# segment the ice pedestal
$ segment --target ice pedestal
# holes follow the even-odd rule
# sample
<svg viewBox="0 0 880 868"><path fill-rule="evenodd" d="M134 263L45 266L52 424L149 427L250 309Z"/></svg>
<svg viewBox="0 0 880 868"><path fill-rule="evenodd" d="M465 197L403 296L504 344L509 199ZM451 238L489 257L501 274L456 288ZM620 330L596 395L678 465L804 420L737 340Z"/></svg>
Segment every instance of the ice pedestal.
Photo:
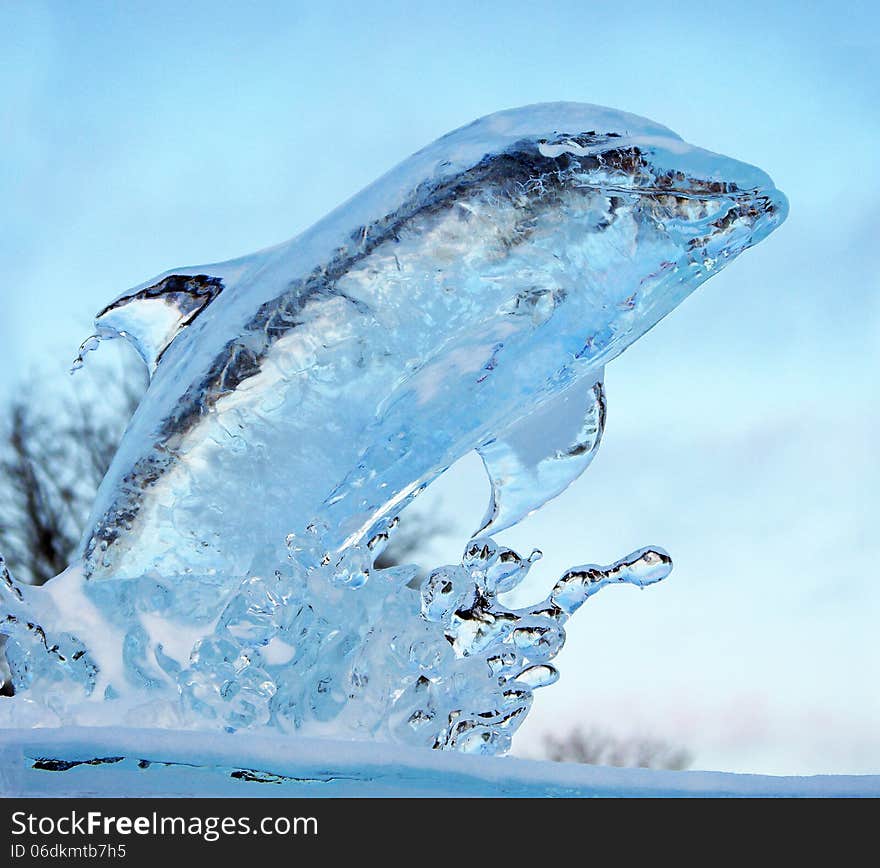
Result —
<svg viewBox="0 0 880 868"><path fill-rule="evenodd" d="M0 796L158 796L339 797L350 796L461 797L575 797L604 796L745 797L880 796L880 776L778 777L695 771L684 772L610 768L459 754L398 745L292 737L118 728L49 728L32 730L0 730Z"/></svg>

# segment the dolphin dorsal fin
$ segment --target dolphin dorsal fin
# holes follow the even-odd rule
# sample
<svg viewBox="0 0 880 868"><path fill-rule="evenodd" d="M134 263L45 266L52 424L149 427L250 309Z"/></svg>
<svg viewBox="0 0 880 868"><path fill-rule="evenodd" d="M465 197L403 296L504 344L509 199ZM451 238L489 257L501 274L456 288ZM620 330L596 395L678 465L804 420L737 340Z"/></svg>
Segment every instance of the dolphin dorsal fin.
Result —
<svg viewBox="0 0 880 868"><path fill-rule="evenodd" d="M172 274L151 285L123 295L99 312L95 320L99 337L126 337L143 359L152 375L162 355L180 331L191 323L195 318L223 289L222 279L203 274L191 275Z"/></svg>
<svg viewBox="0 0 880 868"><path fill-rule="evenodd" d="M475 537L489 532L496 533L513 525L548 501L562 493L589 465L599 445L605 421L605 395L600 371L599 378L587 377L581 379L554 398L543 403L526 416L477 449L483 460L492 488L489 506Z"/></svg>

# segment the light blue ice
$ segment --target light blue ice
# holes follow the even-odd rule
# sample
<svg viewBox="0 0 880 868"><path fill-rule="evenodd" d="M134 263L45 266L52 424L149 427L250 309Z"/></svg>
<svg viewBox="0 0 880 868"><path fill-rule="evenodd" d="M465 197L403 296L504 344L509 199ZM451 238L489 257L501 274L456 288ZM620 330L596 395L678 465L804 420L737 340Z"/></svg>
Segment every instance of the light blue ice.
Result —
<svg viewBox="0 0 880 868"><path fill-rule="evenodd" d="M587 104L553 103L500 112L451 133L420 151L292 241L237 260L167 272L120 296L102 311L77 363L104 339L123 337L132 342L151 372L151 382L97 496L76 564L41 589L21 588L7 575L3 603L16 696L0 712L13 725L118 723L182 728L261 729L377 739L487 753L504 751L531 704L533 689L557 680L551 661L563 644L565 621L591 594L611 581L647 585L666 576L672 564L661 548L644 548L607 567L573 567L535 607L510 611L499 598L521 581L539 553L525 559L486 536L511 526L561 492L585 470L599 445L605 418L604 367L734 257L772 232L786 218L787 202L763 171L689 145L668 129L645 119ZM455 461L476 448L492 484L492 499L459 564L437 568L416 588L416 568L373 569L373 562L408 504Z"/></svg>

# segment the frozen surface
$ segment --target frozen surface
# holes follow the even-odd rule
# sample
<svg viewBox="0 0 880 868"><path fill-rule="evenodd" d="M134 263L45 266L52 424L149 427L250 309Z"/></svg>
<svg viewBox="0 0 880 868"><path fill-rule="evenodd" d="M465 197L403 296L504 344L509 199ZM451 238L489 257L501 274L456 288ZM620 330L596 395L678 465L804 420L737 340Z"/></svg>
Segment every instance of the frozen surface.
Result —
<svg viewBox="0 0 880 868"><path fill-rule="evenodd" d="M0 726L120 725L228 731L276 731L489 753L503 753L531 705L533 691L558 679L552 661L565 640L567 619L595 592L611 582L644 586L666 577L672 561L658 546L641 549L608 566L582 565L565 572L544 601L512 611L503 602L541 553L522 557L486 535L511 526L566 488L588 466L600 443L606 414L603 368L719 269L782 223L787 201L761 170L694 147L654 122L596 106L558 103L506 111L478 120L423 149L289 243L229 262L169 271L121 295L101 311L74 367L105 339L131 340L153 377L96 498L77 562L42 588L24 588L2 571L3 621L16 697L0 704ZM455 461L473 449L481 454L492 485L492 501L459 563L438 567L418 584L416 567L373 568L408 503Z"/></svg>
<svg viewBox="0 0 880 868"><path fill-rule="evenodd" d="M533 797L644 796L791 797L880 796L880 776L777 777L693 771L685 772L611 768L492 757L467 757L399 745L263 736L257 738L234 735L128 729L0 730L0 795L77 796L106 795L153 796L276 796L341 797L346 796Z"/></svg>

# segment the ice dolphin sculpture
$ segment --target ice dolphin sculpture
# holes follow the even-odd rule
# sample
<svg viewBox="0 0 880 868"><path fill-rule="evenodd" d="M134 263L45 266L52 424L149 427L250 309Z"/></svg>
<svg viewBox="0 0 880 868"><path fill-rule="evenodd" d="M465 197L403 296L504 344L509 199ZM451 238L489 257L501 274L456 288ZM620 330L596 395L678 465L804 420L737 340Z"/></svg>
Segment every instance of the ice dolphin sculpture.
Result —
<svg viewBox="0 0 880 868"><path fill-rule="evenodd" d="M448 134L418 152L289 243L221 264L172 270L120 296L97 316L97 338L124 336L133 343L151 370L152 380L103 481L81 546L87 577L134 577L148 572L245 575L267 554L267 544L318 527L324 562L376 534L422 489L470 449L480 451L494 492L481 530L506 528L565 489L590 464L604 421L603 368L720 268L775 229L788 213L785 198L761 170L689 145L667 128L633 115L585 104L551 103L498 112Z"/></svg>

